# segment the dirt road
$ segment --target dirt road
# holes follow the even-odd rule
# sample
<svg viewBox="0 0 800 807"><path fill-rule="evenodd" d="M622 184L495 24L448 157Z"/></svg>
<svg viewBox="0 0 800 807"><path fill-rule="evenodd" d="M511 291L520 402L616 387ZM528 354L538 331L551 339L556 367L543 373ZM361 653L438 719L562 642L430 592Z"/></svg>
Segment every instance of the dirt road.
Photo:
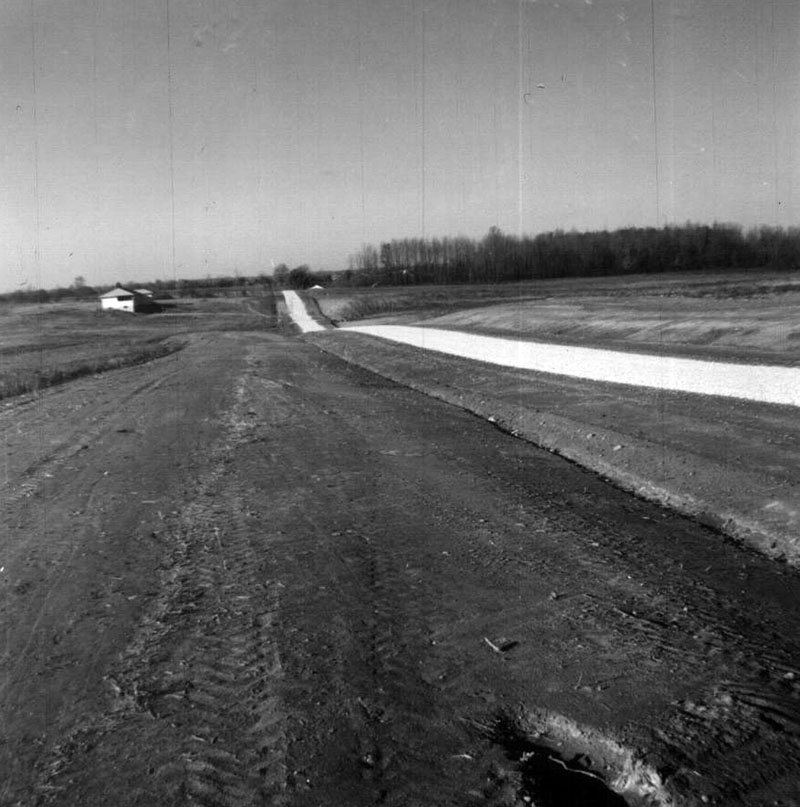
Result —
<svg viewBox="0 0 800 807"><path fill-rule="evenodd" d="M734 546L696 524L622 493L591 474L461 411L356 368L293 336L268 331L197 335L180 354L142 366L72 383L7 407L0 416L5 448L2 585L2 724L0 805L325 805L794 804L800 799L800 577L797 572Z"/></svg>

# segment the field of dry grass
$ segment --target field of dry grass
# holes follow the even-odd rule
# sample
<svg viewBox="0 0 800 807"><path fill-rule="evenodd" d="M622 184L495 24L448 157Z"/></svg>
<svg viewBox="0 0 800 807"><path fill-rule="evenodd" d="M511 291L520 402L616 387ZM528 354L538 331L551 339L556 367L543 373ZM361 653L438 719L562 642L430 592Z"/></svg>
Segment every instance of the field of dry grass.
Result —
<svg viewBox="0 0 800 807"><path fill-rule="evenodd" d="M31 392L79 377L142 363L162 357L181 349L190 333L214 330L247 330L263 328L263 320L257 312L264 301L248 298L248 307L243 307L243 300L182 300L159 314L136 316L121 312L102 312L96 303L60 303L36 305L7 305L0 309L0 399Z"/></svg>
<svg viewBox="0 0 800 807"><path fill-rule="evenodd" d="M431 326L561 343L748 360L794 363L800 358L800 276L796 273L740 273L646 276L559 280L485 286L420 287L331 290L313 293L323 313L332 320L349 323L368 320L370 324L411 324L419 321Z"/></svg>

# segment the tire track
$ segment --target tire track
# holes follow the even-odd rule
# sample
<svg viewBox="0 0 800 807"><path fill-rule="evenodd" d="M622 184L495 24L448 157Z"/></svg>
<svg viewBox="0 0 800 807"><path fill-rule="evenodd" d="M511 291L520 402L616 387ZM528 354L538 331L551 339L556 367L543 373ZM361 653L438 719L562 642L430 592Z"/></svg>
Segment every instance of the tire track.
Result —
<svg viewBox="0 0 800 807"><path fill-rule="evenodd" d="M736 682L723 682L710 696L701 700L684 700L668 722L656 732L672 759L681 763L672 778L674 789L687 795L703 793L705 801L722 804L757 806L779 804L795 804L800 797L800 784L797 780L796 761L800 755L800 711L796 692L766 695L762 689L753 689ZM705 771L714 770L714 785L708 782ZM776 800L776 794L783 795L785 800ZM740 796L747 793L746 803Z"/></svg>
<svg viewBox="0 0 800 807"><path fill-rule="evenodd" d="M669 748L668 757L684 760L684 768L673 773L675 788L688 794L702 792L722 803L735 803L735 794L748 793L757 801L758 792L786 791L789 804L800 799L800 786L796 781L796 759L800 757L800 649L790 625L781 630L776 607L765 604L754 612L743 610L732 587L715 587L703 583L702 569L686 568L680 554L662 559L669 572L662 579L646 543L626 534L626 529L600 515L590 527L577 512L562 513L561 528L571 527L563 542L547 524L554 505L538 504L536 518L516 514L527 523L514 532L511 515L494 522L484 522L479 509L464 511L466 562L509 591L533 578L571 581L569 591L553 591L554 610L576 638L575 661L591 658L591 669L609 665L594 685L581 687L580 677L574 688L603 703L600 692L616 679L622 657L645 677L667 669L692 669L696 690L691 700L679 701L665 710L654 733L659 741L644 741L654 748ZM681 541L682 520L673 518L670 524L653 523L654 540ZM765 561L742 552L734 571L753 576ZM704 770L721 771L718 790L703 790ZM530 542L531 531L537 535L535 543ZM753 764L763 757L769 764ZM513 608L506 613L513 623ZM527 543L516 535L528 536Z"/></svg>
<svg viewBox="0 0 800 807"><path fill-rule="evenodd" d="M282 481L269 480L271 501L283 501L282 486L291 487L295 496L286 498L286 518L293 532L269 543L274 578L291 580L281 597L281 653L287 664L289 726L288 771L289 793L295 804L447 804L464 791L464 773L446 761L448 749L454 759L464 748L464 726L454 726L455 709L428 673L435 651L431 621L441 621L444 607L429 566L438 538L431 516L437 505L420 478L399 459L384 460L391 475L391 494L384 479L367 469L350 470L339 455L330 459L338 465L335 475L327 471L329 458L320 452L312 439L305 437L310 464L297 466L297 455L282 455L284 444L276 444L272 462L286 469ZM334 430L343 445L361 445L359 425L337 416ZM294 424L283 423L286 446L292 446ZM335 726L330 733L317 734L317 726ZM300 577L295 570L299 563L306 572ZM310 726L302 715L315 715Z"/></svg>
<svg viewBox="0 0 800 807"><path fill-rule="evenodd" d="M440 772L427 770L428 762L415 746L415 740L434 728L428 721L435 710L431 691L420 676L419 660L425 646L430 644L431 630L424 615L432 609L424 597L412 596L401 572L402 558L383 542L361 535L361 545L353 547L366 579L365 606L371 614L358 627L359 644L366 648L366 665L372 680L370 692L360 700L375 747L374 785L380 790L391 794L393 801L401 803L423 797L440 777Z"/></svg>
<svg viewBox="0 0 800 807"><path fill-rule="evenodd" d="M409 548L392 545L362 524L361 528L340 532L327 541L317 534L317 554L330 574L325 591L295 586L284 594L282 613L291 616L295 629L282 637L290 667L286 672L293 684L292 711L301 714L314 713L322 724L337 724L335 735L310 741L305 735L314 730L297 724L290 732L297 742L288 751L296 781L311 757L316 767L311 775L329 794L343 788L343 804L448 804L455 793L463 793L463 777L453 779L441 762L449 747L454 755L462 748L455 740L448 705L441 692L425 679L423 662L432 650L432 632L428 618L437 611L429 590L421 591L414 584L416 571ZM326 769L318 760L335 753L336 762ZM292 794L304 805L302 789L296 784ZM292 562L289 558L278 559L278 566Z"/></svg>
<svg viewBox="0 0 800 807"><path fill-rule="evenodd" d="M230 521L222 528L217 527L218 515L193 513L188 517L193 531L212 537L195 563L187 567L190 573L197 572L197 585L215 600L211 608L183 609L182 618L188 613L190 626L180 633L180 643L169 664L156 678L140 682L138 690L149 694L147 709L181 729L183 765L176 773L171 759L157 767L156 776L172 772L178 779L187 804L239 806L281 791L285 779L281 708L277 693L282 677L282 667L274 637L273 619L279 606L276 586L263 582L251 541L251 527L233 490L222 490L217 494L228 498Z"/></svg>
<svg viewBox="0 0 800 807"><path fill-rule="evenodd" d="M739 766L726 793L755 792L764 773L744 771L748 752L765 752L767 777L788 777L775 727L792 736L797 718L791 679L759 678L768 656L791 661L789 642L769 644L727 587L703 587L698 568L683 576L681 554L667 555L667 582L660 580L658 542L683 542L681 528L660 528L660 515L594 504L580 480L572 484L580 512L559 499L558 481L538 500L528 475L557 473L554 463L520 464L513 482L505 479L484 449L493 449L492 434L452 473L461 451L457 434L438 440L447 418L425 423L416 409L407 423L380 393L364 402L312 355L290 345L275 350L262 374L253 361L236 388L236 402L226 418L226 439L212 451L191 502L170 521L172 548L161 593L109 683L113 696L106 711L66 739L41 777L42 800L66 805L107 803L108 793L123 792L122 806L166 803L234 807L252 804L326 805L508 803L520 773L493 756L487 738L464 728L490 725L489 716L509 706L578 714L597 722L610 707L598 693L623 670L646 695L697 696L695 701L657 701L636 744L683 766L664 775L680 784L708 768ZM761 659L746 661L748 634ZM668 680L674 668L689 681L684 687ZM518 645L505 653L497 629ZM655 725L664 730L661 744L651 742Z"/></svg>
<svg viewBox="0 0 800 807"><path fill-rule="evenodd" d="M280 691L283 669L275 636L275 619L280 606L278 585L266 577L262 555L257 551L255 513L246 506L247 490L229 465L238 446L250 439L251 424L246 415L247 372L238 383L235 402L226 417L227 435L211 452L210 470L199 480L196 496L171 523L172 550L162 573L162 588L120 663L107 680L113 694L106 712L88 721L57 746L42 771L38 789L44 803L93 804L92 792L112 792L112 777L128 764L127 775L143 782L158 801L204 807L243 807L280 798L286 783L284 716ZM142 757L132 762L124 737L133 731ZM119 804L138 803L133 789L120 793Z"/></svg>

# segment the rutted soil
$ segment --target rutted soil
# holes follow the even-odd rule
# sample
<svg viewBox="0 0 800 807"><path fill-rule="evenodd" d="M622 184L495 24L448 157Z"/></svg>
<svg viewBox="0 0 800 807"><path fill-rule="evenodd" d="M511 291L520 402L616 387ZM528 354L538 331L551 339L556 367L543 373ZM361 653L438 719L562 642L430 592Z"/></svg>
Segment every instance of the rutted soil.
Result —
<svg viewBox="0 0 800 807"><path fill-rule="evenodd" d="M12 454L6 475L4 523L10 536L2 570L3 668L2 804L107 805L345 805L789 804L798 799L800 746L800 579L793 570L736 547L711 530L610 487L596 476L497 429L492 424L334 358L308 343L272 332L199 336L179 355L145 366L73 383L5 412L2 427Z"/></svg>

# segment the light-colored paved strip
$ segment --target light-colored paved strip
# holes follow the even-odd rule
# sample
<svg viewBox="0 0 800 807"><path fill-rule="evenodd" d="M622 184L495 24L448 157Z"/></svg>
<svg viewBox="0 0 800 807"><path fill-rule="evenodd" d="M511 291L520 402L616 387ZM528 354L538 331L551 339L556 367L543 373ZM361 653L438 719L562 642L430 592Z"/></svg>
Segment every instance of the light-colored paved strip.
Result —
<svg viewBox="0 0 800 807"><path fill-rule="evenodd" d="M800 406L800 370L794 368L716 362L539 343L430 328L399 326L351 326L347 330L379 337L425 349L510 367L587 379L668 390L738 398L762 402Z"/></svg>
<svg viewBox="0 0 800 807"><path fill-rule="evenodd" d="M728 397L800 407L800 370L795 368L727 363L557 345L415 326L387 326L350 326L340 329L379 337L419 348L508 367L599 381L667 390ZM310 317L299 295L292 291L283 291L289 313L304 333L327 329Z"/></svg>
<svg viewBox="0 0 800 807"><path fill-rule="evenodd" d="M302 300L295 291L282 291L290 316L300 328L303 333L326 330L324 326L315 321L308 313Z"/></svg>

